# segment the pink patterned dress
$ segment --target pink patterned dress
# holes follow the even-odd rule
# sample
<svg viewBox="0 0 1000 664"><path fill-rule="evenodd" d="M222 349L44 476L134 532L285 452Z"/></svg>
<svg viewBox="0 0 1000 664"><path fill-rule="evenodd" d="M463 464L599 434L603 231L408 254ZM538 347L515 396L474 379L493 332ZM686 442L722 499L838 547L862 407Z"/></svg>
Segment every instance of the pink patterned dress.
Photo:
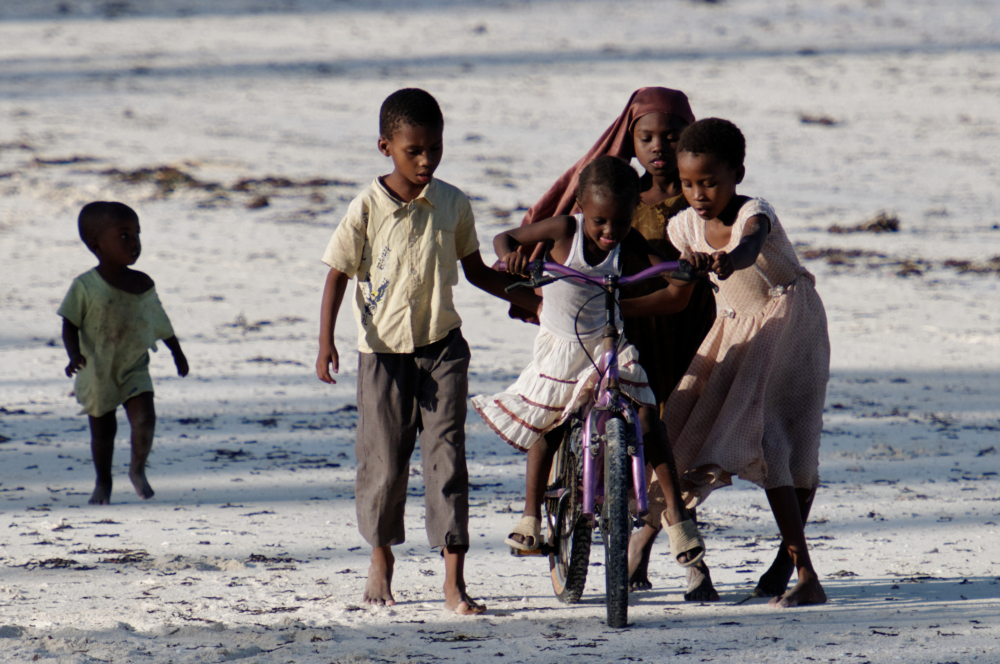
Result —
<svg viewBox="0 0 1000 664"><path fill-rule="evenodd" d="M767 489L789 486L814 489L818 484L818 456L830 356L825 308L814 286L816 280L801 264L772 207L762 199L749 199L740 210L726 247L710 247L705 237L705 223L691 208L676 215L668 226L670 240L683 254L736 249L752 216L762 215L770 219L770 232L755 264L718 283L716 320L683 378L668 399L664 417L681 480L682 491L688 507L702 503L713 489L731 484L733 474Z"/></svg>

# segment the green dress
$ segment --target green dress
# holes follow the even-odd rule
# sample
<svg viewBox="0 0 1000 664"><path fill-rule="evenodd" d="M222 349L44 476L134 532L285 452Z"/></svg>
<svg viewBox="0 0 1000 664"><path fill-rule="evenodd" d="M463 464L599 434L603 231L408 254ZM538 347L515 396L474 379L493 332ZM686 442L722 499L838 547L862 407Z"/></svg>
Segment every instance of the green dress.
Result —
<svg viewBox="0 0 1000 664"><path fill-rule="evenodd" d="M153 287L140 294L132 294L113 287L102 278L95 268L77 277L59 308L58 314L80 329L80 349L87 362L76 375L75 396L87 414L98 417L112 411L130 398L153 389L148 370L150 348L156 351L156 340L175 336L171 325Z"/></svg>

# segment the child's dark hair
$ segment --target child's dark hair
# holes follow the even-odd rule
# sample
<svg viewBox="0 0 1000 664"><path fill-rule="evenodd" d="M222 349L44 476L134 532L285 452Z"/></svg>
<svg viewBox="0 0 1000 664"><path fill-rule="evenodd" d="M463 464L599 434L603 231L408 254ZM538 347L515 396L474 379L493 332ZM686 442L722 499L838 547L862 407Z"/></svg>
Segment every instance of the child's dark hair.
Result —
<svg viewBox="0 0 1000 664"><path fill-rule="evenodd" d="M745 155L745 140L744 136L737 126L730 121L718 118L707 118L695 122L686 128L681 135L677 148L677 153L686 152L697 154L711 154L732 168L737 169L743 166Z"/></svg>
<svg viewBox="0 0 1000 664"><path fill-rule="evenodd" d="M434 97L424 90L416 88L406 88L395 92L385 99L380 109L379 130L382 138L391 139L394 132L403 124L421 127L443 128L444 120L439 106Z"/></svg>
<svg viewBox="0 0 1000 664"><path fill-rule="evenodd" d="M78 228L81 239L89 247L93 247L94 242L104 227L109 221L122 220L138 220L138 215L131 207L119 202L96 201L86 204L82 209L78 218Z"/></svg>
<svg viewBox="0 0 1000 664"><path fill-rule="evenodd" d="M640 177L633 167L617 157L605 155L595 159L586 166L579 175L576 200L582 201L586 193L592 189L600 189L611 195L615 200L633 206L637 205L640 195Z"/></svg>

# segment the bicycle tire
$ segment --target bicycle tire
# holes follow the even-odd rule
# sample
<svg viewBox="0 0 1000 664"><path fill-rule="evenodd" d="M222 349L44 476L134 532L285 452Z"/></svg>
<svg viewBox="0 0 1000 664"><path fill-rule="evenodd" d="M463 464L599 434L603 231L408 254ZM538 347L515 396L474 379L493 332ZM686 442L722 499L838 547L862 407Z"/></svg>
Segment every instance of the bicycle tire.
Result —
<svg viewBox="0 0 1000 664"><path fill-rule="evenodd" d="M555 533L549 538L554 551L549 554L550 573L554 591L558 600L567 604L577 603L582 596L588 571L592 536L592 528L588 520L583 517L580 496L581 451L580 440L582 425L577 421L567 429L566 436L556 457L556 476L558 486L566 489L567 493L558 501L547 502L547 509L551 509Z"/></svg>
<svg viewBox="0 0 1000 664"><path fill-rule="evenodd" d="M627 625L629 587L628 580L628 543L632 525L629 511L628 494L630 478L630 458L627 450L626 423L617 416L608 420L605 426L605 446L604 451L605 469L604 480L605 494L604 503L606 586L607 623L609 627L621 628Z"/></svg>

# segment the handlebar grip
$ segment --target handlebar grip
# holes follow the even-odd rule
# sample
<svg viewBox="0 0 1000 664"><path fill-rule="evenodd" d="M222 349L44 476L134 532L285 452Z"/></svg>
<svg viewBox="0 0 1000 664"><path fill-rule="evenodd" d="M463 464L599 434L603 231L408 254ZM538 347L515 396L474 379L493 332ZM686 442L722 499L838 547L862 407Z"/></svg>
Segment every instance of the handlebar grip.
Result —
<svg viewBox="0 0 1000 664"><path fill-rule="evenodd" d="M533 287L536 288L547 285L557 280L555 277L547 276L540 279L534 280Z"/></svg>
<svg viewBox="0 0 1000 664"><path fill-rule="evenodd" d="M505 292L509 293L520 288L530 288L535 289L553 282L556 281L556 277L547 276L536 279L534 278L524 281L518 282L505 287Z"/></svg>
<svg viewBox="0 0 1000 664"><path fill-rule="evenodd" d="M517 282L509 285L504 288L506 293L510 293L520 288L527 287L530 283L522 281L523 282Z"/></svg>

